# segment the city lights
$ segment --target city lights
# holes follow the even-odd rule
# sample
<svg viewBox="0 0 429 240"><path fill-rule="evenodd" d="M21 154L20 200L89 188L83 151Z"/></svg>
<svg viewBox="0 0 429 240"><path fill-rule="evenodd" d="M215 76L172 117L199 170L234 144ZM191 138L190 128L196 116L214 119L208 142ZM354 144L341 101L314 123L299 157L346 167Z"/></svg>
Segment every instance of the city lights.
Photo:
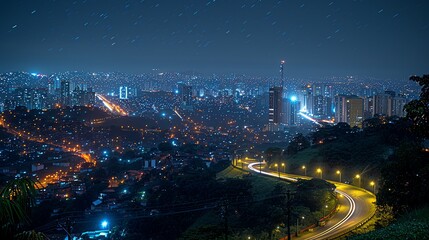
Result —
<svg viewBox="0 0 429 240"><path fill-rule="evenodd" d="M341 171L337 170L336 173L338 176L339 174L339 182L342 182L341 177Z"/></svg>
<svg viewBox="0 0 429 240"><path fill-rule="evenodd" d="M1 8L0 93L0 194L0 211L5 239L15 239L28 234L49 239L182 239L326 239L353 238L359 229L378 220L380 228L367 227L362 238L388 237L385 231L395 227L394 235L403 238L424 239L427 234L418 227L425 221L402 210L420 211L429 206L424 189L429 189L428 170L429 137L427 125L429 90L429 43L429 1L297 1L149 1L54 1L48 5L35 1L4 1ZM401 221L393 222L401 214Z"/></svg>
<svg viewBox="0 0 429 240"><path fill-rule="evenodd" d="M321 168L319 168L315 171L317 171L317 173L321 174L319 175L321 180L322 178L323 180L323 173Z"/></svg>
<svg viewBox="0 0 429 240"><path fill-rule="evenodd" d="M108 227L109 223L107 220L103 220L101 223L101 227L102 229L106 229Z"/></svg>

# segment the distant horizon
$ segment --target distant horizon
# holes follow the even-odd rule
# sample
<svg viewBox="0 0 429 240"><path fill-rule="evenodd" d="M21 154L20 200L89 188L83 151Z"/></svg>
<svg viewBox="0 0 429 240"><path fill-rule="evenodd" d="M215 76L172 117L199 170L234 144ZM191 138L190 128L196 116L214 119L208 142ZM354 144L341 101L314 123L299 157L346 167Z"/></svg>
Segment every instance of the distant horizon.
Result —
<svg viewBox="0 0 429 240"><path fill-rule="evenodd" d="M86 73L90 74L92 73L101 74L118 73L137 76L147 74L165 73L194 74L206 76L215 75L222 75L220 76L233 75L255 77L267 78L274 79L280 79L280 74L270 74L247 72L209 72L194 70L174 70L152 69L153 70L139 72L121 71L102 71L80 70L45 71L19 70L14 70L4 71L0 72L0 74L11 73L21 73L36 74L49 75L61 73ZM392 77L386 77L370 75L347 74L337 75L311 76L294 76L288 75L286 70L284 77L286 79L301 79L310 78L310 80L323 81L330 81L329 77L330 78L346 78L350 77L360 79L376 79L386 81L409 81L410 76L421 76L429 74L429 69L427 73L417 74L411 74L407 76L394 78Z"/></svg>

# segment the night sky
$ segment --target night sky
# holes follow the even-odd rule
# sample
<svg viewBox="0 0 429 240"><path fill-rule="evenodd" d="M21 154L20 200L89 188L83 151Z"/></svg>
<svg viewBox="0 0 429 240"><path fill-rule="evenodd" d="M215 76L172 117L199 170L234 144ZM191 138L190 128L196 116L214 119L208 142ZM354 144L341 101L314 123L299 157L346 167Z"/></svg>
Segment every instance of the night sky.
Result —
<svg viewBox="0 0 429 240"><path fill-rule="evenodd" d="M46 73L71 70L86 71L117 71L133 73L143 73L155 68L165 71L194 71L206 73L224 73L228 72L273 75L277 74L280 59L286 59L286 77L315 77L355 75L397 79L406 79L409 75L429 73L429 1L395 0L334 1L312 0L269 1L261 0L223 0L199 1L181 0L159 1L152 0L132 1L65 1L41 1L2 0L0 10L0 71L25 71Z"/></svg>

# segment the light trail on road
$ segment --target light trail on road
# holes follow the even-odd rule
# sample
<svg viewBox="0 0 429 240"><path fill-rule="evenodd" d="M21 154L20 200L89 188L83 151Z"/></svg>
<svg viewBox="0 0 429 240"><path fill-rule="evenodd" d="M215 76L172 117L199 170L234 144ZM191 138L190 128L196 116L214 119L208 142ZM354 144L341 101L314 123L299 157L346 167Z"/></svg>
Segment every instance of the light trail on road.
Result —
<svg viewBox="0 0 429 240"><path fill-rule="evenodd" d="M263 171L259 171L259 169L255 169L253 166L255 165L264 164L266 163L262 163L256 162L257 163L252 163L248 165L248 168L253 171L266 175L276 177L278 177L278 173L271 173ZM295 182L299 181L295 178L291 178L284 176L279 177L281 178L289 181Z"/></svg>
<svg viewBox="0 0 429 240"><path fill-rule="evenodd" d="M373 202L375 202L375 198L373 194L365 190L345 184L329 181L327 181L337 185L335 191L346 199L340 200L345 202L340 206L347 209L347 213L337 213L338 217L334 217L330 220L336 222L331 226L326 226L326 229L320 228L320 232L316 231L312 233L308 233L303 236L293 239L306 239L310 240L321 239L329 239L338 237L352 230L374 215L375 209ZM286 180L292 182L297 182L299 178L304 179L311 179L311 177L303 176L281 173L280 178L278 172L266 172L255 168L255 165L266 164L264 163L256 162L248 164L249 170L269 176ZM328 225L333 224L331 223L327 224Z"/></svg>
<svg viewBox="0 0 429 240"><path fill-rule="evenodd" d="M308 120L309 120L319 125L320 126L321 126L323 125L319 123L316 119L312 118L304 113L303 112L299 112L299 116L300 115Z"/></svg>
<svg viewBox="0 0 429 240"><path fill-rule="evenodd" d="M176 114L181 120L182 121L184 121L184 119L180 114L176 108L173 109L173 110Z"/></svg>
<svg viewBox="0 0 429 240"><path fill-rule="evenodd" d="M348 221L356 210L356 204L352 197L349 195L341 191L337 190L334 191L336 192L347 198L348 202L349 202L351 207L349 209L347 214L342 220L338 222L333 226L314 236L305 239L309 240L318 239L322 238L328 234L331 233L337 229L342 225Z"/></svg>
<svg viewBox="0 0 429 240"><path fill-rule="evenodd" d="M21 132L22 131L12 129L9 124L7 124L3 118L0 118L0 126L6 129L7 132L11 134L19 137L28 141L36 142L50 145L56 147L61 148L64 152L68 152L83 159L84 162L93 164L95 166L97 162L93 159L89 153L84 152L78 148L71 148L65 145L61 145L56 143L39 138L33 137L31 133L27 131ZM54 183L67 174L67 170L58 172L44 175L46 176L41 176L40 184L36 184L36 189L44 188L50 183ZM79 171L81 162L74 167L69 169L70 172L75 171Z"/></svg>
<svg viewBox="0 0 429 240"><path fill-rule="evenodd" d="M103 102L104 106L109 109L112 113L116 113L122 116L127 116L128 114L127 112L118 105L113 103L107 99L107 98L100 94L95 94L96 97Z"/></svg>

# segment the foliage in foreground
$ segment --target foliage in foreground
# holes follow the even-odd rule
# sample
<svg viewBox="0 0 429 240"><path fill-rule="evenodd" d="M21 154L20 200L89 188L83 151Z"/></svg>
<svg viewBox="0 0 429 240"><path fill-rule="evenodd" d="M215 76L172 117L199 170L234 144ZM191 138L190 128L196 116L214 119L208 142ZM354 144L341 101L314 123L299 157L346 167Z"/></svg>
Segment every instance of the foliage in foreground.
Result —
<svg viewBox="0 0 429 240"><path fill-rule="evenodd" d="M18 240L31 239L36 240L45 239L43 234L32 231L26 231L26 228L29 223L29 217L30 209L35 203L35 197L36 193L35 184L32 180L24 178L25 179L18 179L8 182L0 191L0 239L20 239Z"/></svg>
<svg viewBox="0 0 429 240"><path fill-rule="evenodd" d="M391 240L399 239L408 239L412 240L429 239L428 233L429 231L429 208L423 208L425 209L418 210L406 215L401 218L396 222L384 228L365 234L352 237L351 240L361 240L372 239L376 240L380 239L393 239Z"/></svg>

